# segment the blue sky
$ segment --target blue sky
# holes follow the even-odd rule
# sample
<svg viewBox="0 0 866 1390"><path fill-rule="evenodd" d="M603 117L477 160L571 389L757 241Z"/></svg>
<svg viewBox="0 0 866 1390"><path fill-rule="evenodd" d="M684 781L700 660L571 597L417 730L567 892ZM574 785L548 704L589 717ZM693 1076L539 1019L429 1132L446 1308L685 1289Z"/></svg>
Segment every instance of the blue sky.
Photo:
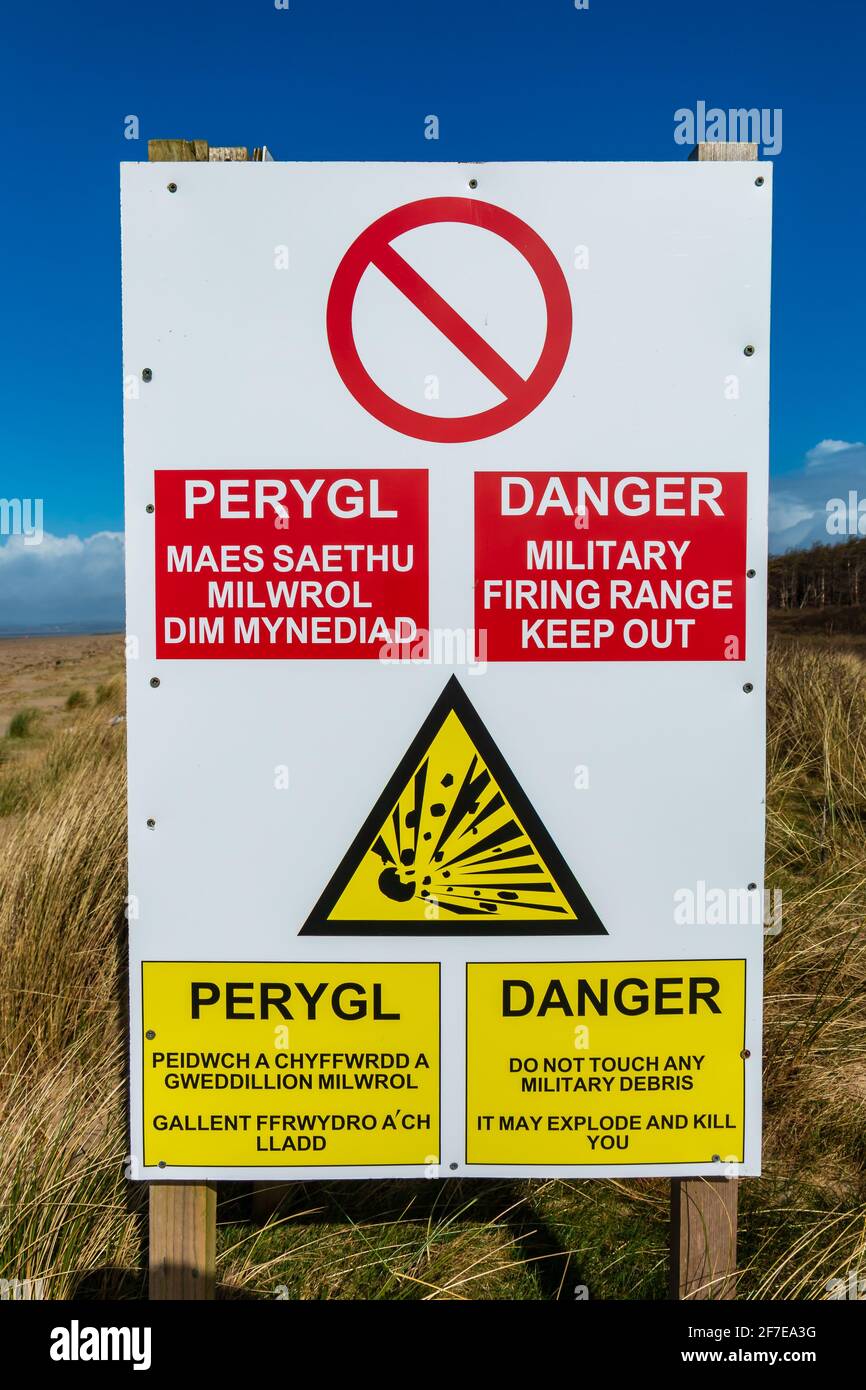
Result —
<svg viewBox="0 0 866 1390"><path fill-rule="evenodd" d="M54 548L0 543L0 625L27 618L30 591L60 621L75 602L90 615L107 606L118 613L119 540L113 562L95 533L122 531L122 491L118 163L147 156L148 136L196 136L217 144L266 144L285 159L679 159L687 152L673 142L674 112L702 100L720 107L782 108L784 144L776 159L771 443L777 548L823 534L823 503L837 485L866 490L863 324L866 306L863 64L866 18L858 0L732 0L710 7L679 0L593 0L580 12L571 0L444 0L422 5L386 0L290 0L286 11L265 0L229 3L63 4L50 2L6 12L0 91L6 137L4 243L6 330L1 341L3 497L44 497L44 528L58 541ZM423 119L431 111L440 118L440 141L423 140ZM139 117L140 141L124 139L124 118Z"/></svg>

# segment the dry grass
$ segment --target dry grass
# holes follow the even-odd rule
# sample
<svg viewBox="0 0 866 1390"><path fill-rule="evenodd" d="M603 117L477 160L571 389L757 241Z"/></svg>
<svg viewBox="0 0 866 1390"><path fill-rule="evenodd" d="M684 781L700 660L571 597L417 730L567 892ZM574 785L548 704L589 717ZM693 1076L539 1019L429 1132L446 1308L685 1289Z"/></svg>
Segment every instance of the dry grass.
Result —
<svg viewBox="0 0 866 1390"><path fill-rule="evenodd" d="M43 1278L46 1296L140 1296L144 1287L142 1190L125 1180L124 896L125 892L123 724L109 722L119 709L120 687L103 685L92 707L73 706L73 727L46 736L37 756L13 750L0 772L0 1278ZM785 646L771 653L768 813L768 882L784 891L783 930L767 940L766 1071L766 1177L741 1184L741 1296L824 1299L828 1280L866 1267L866 1068L864 1061L866 854L866 668L857 657ZM218 1275L223 1298L572 1299L581 1285L595 1298L664 1297L668 1185L661 1182L445 1183L294 1185L274 1218L262 1227L251 1224L248 1193L229 1184L221 1195Z"/></svg>
<svg viewBox="0 0 866 1390"><path fill-rule="evenodd" d="M123 724L108 724L112 709L105 707L49 741L40 761L15 774L16 809L24 809L3 848L0 947L0 1278L44 1278L47 1297L69 1297L83 1286L95 1290L117 1284L110 1268L132 1269L139 1264L138 1218L129 1208L129 1186L124 1180L124 1045L120 991L125 883Z"/></svg>

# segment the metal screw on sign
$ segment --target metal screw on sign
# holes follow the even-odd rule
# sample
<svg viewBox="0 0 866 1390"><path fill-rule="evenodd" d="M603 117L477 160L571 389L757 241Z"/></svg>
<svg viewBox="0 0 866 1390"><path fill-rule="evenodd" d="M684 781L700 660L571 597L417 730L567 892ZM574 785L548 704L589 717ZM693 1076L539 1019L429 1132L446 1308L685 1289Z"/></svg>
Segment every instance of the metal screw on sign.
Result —
<svg viewBox="0 0 866 1390"><path fill-rule="evenodd" d="M165 1168L167 1164L163 1161L159 1161L158 1166L160 1168Z"/></svg>
<svg viewBox="0 0 866 1390"><path fill-rule="evenodd" d="M744 693L752 693L754 687L752 683L746 682L743 686Z"/></svg>
<svg viewBox="0 0 866 1390"><path fill-rule="evenodd" d="M456 1162L452 1162L449 1166L450 1170L454 1171L458 1168L458 1164Z"/></svg>
<svg viewBox="0 0 866 1390"><path fill-rule="evenodd" d="M750 357L755 354L756 348L751 344L747 344L744 348L744 355Z"/></svg>
<svg viewBox="0 0 866 1390"><path fill-rule="evenodd" d="M762 187L765 181L763 177L764 176L760 176L755 179L755 185L758 187Z"/></svg>
<svg viewBox="0 0 866 1390"><path fill-rule="evenodd" d="M719 1154L714 1154L711 1161L714 1162L720 1162L721 1158Z"/></svg>
<svg viewBox="0 0 866 1390"><path fill-rule="evenodd" d="M757 883L752 882L747 885L747 891L755 891L757 888Z"/></svg>
<svg viewBox="0 0 866 1390"><path fill-rule="evenodd" d="M468 188L475 190L478 186L478 180L472 177L468 182Z"/></svg>
<svg viewBox="0 0 866 1390"><path fill-rule="evenodd" d="M756 575L756 571L753 569L749 569L747 572L747 578L754 578Z"/></svg>
<svg viewBox="0 0 866 1390"><path fill-rule="evenodd" d="M751 1057L751 1053L749 1049L743 1049L740 1053L741 1058L745 1059L749 1059Z"/></svg>
<svg viewBox="0 0 866 1390"><path fill-rule="evenodd" d="M154 1030L151 1029L146 1031L146 1035L145 1035L148 1040L155 1040L156 1035Z"/></svg>
<svg viewBox="0 0 866 1390"><path fill-rule="evenodd" d="M151 677L149 683L152 688L156 688L160 686L160 678L156 677Z"/></svg>
<svg viewBox="0 0 866 1390"><path fill-rule="evenodd" d="M155 506L151 503L146 504L146 513L151 514L155 512Z"/></svg>
<svg viewBox="0 0 866 1390"><path fill-rule="evenodd" d="M142 380L146 383L151 382L153 374L150 368L143 369L141 374Z"/></svg>
<svg viewBox="0 0 866 1390"><path fill-rule="evenodd" d="M171 193L175 193L177 190L177 185L174 181L167 184L167 190Z"/></svg>
<svg viewBox="0 0 866 1390"><path fill-rule="evenodd" d="M148 828L155 828L156 824L156 820L153 818L147 818L146 824Z"/></svg>

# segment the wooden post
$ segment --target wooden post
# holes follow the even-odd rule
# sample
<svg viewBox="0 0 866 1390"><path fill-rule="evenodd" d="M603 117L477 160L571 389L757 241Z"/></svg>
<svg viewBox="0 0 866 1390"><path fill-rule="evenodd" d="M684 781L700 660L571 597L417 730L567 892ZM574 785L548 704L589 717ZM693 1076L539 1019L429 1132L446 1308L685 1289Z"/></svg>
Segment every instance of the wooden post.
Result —
<svg viewBox="0 0 866 1390"><path fill-rule="evenodd" d="M215 1298L216 1221L216 1186L204 1183L167 1182L149 1184L149 1299L154 1300L205 1300Z"/></svg>
<svg viewBox="0 0 866 1390"><path fill-rule="evenodd" d="M213 1299L215 1294L216 1223L216 1187L206 1183L165 1182L151 1184L149 1195L149 1297L153 1300L172 1299L195 1300ZM149 162L247 161L247 147L211 147L206 140L148 140ZM254 159L261 160L266 156L264 148L254 151Z"/></svg>
<svg viewBox="0 0 866 1390"><path fill-rule="evenodd" d="M671 1183L670 1295L674 1300L731 1299L736 1297L738 1192L737 1178L673 1179ZM698 161L728 161L757 160L758 144L749 142L706 142L696 146L688 158Z"/></svg>
<svg viewBox="0 0 866 1390"><path fill-rule="evenodd" d="M690 160L704 162L708 161L723 162L734 162L746 160L756 160L758 156L758 147L756 143L748 142L716 142L698 143L689 156Z"/></svg>
<svg viewBox="0 0 866 1390"><path fill-rule="evenodd" d="M671 1297L676 1300L733 1300L736 1294L738 1183L736 1179L718 1178L672 1179L671 1189Z"/></svg>
<svg viewBox="0 0 866 1390"><path fill-rule="evenodd" d="M208 142L199 140L176 140L150 139L148 143L148 161L153 162L174 162L207 161L209 157L209 147Z"/></svg>
<svg viewBox="0 0 866 1390"><path fill-rule="evenodd" d="M214 1298L215 1288L216 1221L216 1188L210 1184L165 1182L151 1184L149 1192L149 1299L154 1300L204 1300ZM148 158L150 162L203 161L210 159L208 142L199 140L148 140Z"/></svg>
<svg viewBox="0 0 866 1390"><path fill-rule="evenodd" d="M226 147L210 146L207 141L195 140L151 139L148 143L148 158L150 162L246 162L250 158L247 147ZM253 159L260 162L265 156L266 146L254 150Z"/></svg>

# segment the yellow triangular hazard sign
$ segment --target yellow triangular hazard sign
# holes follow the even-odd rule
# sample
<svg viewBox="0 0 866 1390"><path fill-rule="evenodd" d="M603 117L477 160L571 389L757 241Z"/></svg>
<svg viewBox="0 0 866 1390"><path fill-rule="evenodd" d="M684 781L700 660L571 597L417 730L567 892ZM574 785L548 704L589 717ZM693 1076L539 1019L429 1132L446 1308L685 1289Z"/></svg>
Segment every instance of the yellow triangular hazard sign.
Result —
<svg viewBox="0 0 866 1390"><path fill-rule="evenodd" d="M514 934L529 931L540 933L607 934L596 914L458 682L452 677L394 774L302 930L305 934Z"/></svg>

